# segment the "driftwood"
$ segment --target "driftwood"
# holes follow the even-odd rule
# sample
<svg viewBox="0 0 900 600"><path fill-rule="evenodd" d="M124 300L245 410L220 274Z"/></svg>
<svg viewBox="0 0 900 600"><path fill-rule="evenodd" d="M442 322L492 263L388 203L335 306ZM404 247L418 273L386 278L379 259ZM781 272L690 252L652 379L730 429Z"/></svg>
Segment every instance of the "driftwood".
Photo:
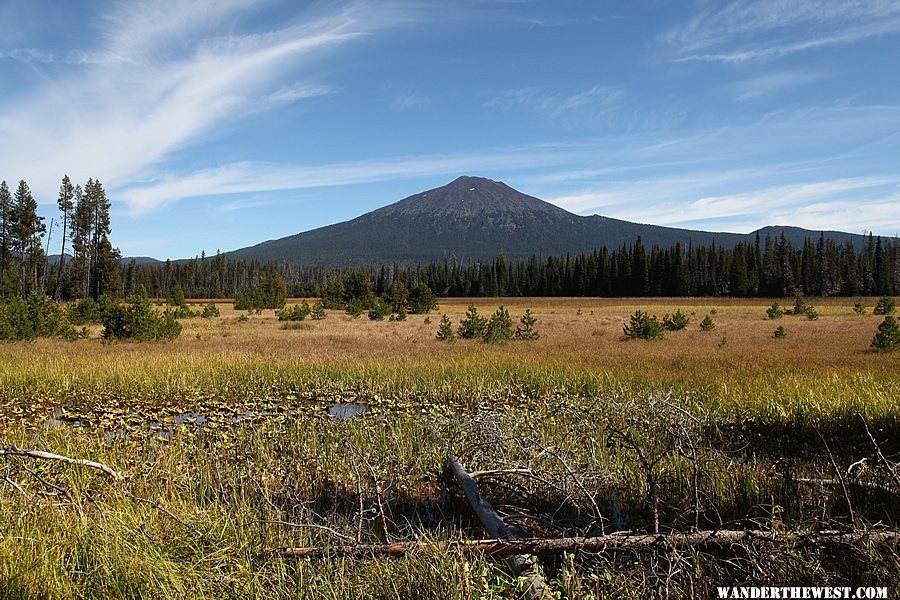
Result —
<svg viewBox="0 0 900 600"><path fill-rule="evenodd" d="M448 466L465 494L468 502L489 535L508 541L517 538L525 537L523 531L517 527L507 525L495 511L486 497L482 494L474 480L461 464L455 455L449 453L447 457ZM524 597L537 600L549 596L549 591L541 576L536 571L534 565L528 554L520 552L507 554L506 562L516 577L520 578L526 586Z"/></svg>
<svg viewBox="0 0 900 600"><path fill-rule="evenodd" d="M15 446L8 446L4 448L0 448L0 456L20 456L39 459L52 460L97 469L116 480L121 480L125 478L122 475L110 467L102 463L97 462L84 459L77 459L53 453L37 450L28 450L20 449Z"/></svg>
<svg viewBox="0 0 900 600"><path fill-rule="evenodd" d="M381 545L348 545L344 546L283 548L276 551L285 557L312 558L326 556L364 557L369 556L400 556L412 552L438 552L455 551L465 553L483 553L493 556L511 556L529 554L549 554L580 550L593 551L645 551L692 548L704 551L729 551L753 544L777 544L788 548L815 547L845 548L862 546L871 543L900 545L900 531L857 532L851 533L836 531L799 532L752 530L741 531L718 530L686 533L650 534L622 533L593 537L495 539L397 543Z"/></svg>

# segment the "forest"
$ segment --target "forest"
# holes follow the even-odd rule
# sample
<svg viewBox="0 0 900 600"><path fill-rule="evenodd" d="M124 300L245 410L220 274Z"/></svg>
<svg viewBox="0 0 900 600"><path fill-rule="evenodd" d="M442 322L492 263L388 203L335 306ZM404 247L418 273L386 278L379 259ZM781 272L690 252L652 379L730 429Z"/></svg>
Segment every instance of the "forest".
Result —
<svg viewBox="0 0 900 600"><path fill-rule="evenodd" d="M83 187L64 176L57 201L59 215L48 226L37 213L37 204L25 180L19 182L13 194L5 181L0 184L0 297L27 297L32 290L42 289L52 299L63 301L89 297L143 295L168 299L176 288L188 298L231 298L258 288L260 283L276 273L284 280L290 297L327 297L328 287L342 286L353 272L366 274L376 295L383 296L396 280L411 288L422 282L442 297L634 296L665 297L727 296L742 297L785 297L799 291L812 296L890 296L900 291L900 240L869 235L862 250L850 243L838 244L821 234L796 248L785 235L756 237L755 243L734 246L678 244L671 247L645 247L640 238L627 245L612 249L602 246L588 254L540 257L536 255L527 260L508 260L501 251L492 262L446 260L424 265L374 265L363 270L321 265L229 260L227 253L156 263L122 260L120 251L111 244L110 202L100 180L89 179Z"/></svg>

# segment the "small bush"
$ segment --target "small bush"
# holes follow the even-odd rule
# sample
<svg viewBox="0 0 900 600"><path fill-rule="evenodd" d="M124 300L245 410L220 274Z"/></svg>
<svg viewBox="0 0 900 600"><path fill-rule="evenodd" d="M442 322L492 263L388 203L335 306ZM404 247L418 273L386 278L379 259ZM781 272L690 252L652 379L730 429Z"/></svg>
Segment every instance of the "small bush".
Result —
<svg viewBox="0 0 900 600"><path fill-rule="evenodd" d="M177 305L171 313L174 318L176 319L191 318L196 317L200 314L192 310L186 305Z"/></svg>
<svg viewBox="0 0 900 600"><path fill-rule="evenodd" d="M871 347L877 351L888 352L897 351L900 347L900 326L897 321L893 316L887 315L879 326L877 331L871 343Z"/></svg>
<svg viewBox="0 0 900 600"><path fill-rule="evenodd" d="M530 309L526 309L525 314L520 318L520 323L517 327L514 335L516 339L525 340L533 340L538 339L540 334L534 330L534 326L538 320L531 313Z"/></svg>
<svg viewBox="0 0 900 600"><path fill-rule="evenodd" d="M649 340L662 339L664 334L664 328L655 315L651 316L647 313L637 310L631 317L629 323L623 325L623 332L626 337L634 339L642 339Z"/></svg>
<svg viewBox="0 0 900 600"><path fill-rule="evenodd" d="M443 313L436 336L436 339L443 341L452 341L455 336L452 326L452 322L446 314Z"/></svg>
<svg viewBox="0 0 900 600"><path fill-rule="evenodd" d="M77 301L68 307L68 318L70 323L74 325L94 324L98 324L102 322L103 306L92 298L88 297Z"/></svg>
<svg viewBox="0 0 900 600"><path fill-rule="evenodd" d="M482 337L484 342L492 343L509 340L513 339L513 323L508 311L501 305L492 315L486 325Z"/></svg>
<svg viewBox="0 0 900 600"><path fill-rule="evenodd" d="M895 303L893 298L889 296L882 296L873 310L873 314L881 316L884 315L892 315L895 311Z"/></svg>
<svg viewBox="0 0 900 600"><path fill-rule="evenodd" d="M399 322L400 321L405 321L407 317L407 313L406 309L402 306L400 306L396 313L391 315L389 318L389 321ZM425 324L430 324L431 322L430 317L425 317Z"/></svg>
<svg viewBox="0 0 900 600"><path fill-rule="evenodd" d="M282 310L278 311L278 317L279 321L303 321L311 313L311 309L308 303L304 300L301 304L283 308Z"/></svg>
<svg viewBox="0 0 900 600"><path fill-rule="evenodd" d="M414 314L427 314L431 311L437 309L437 304L436 297L434 293L427 284L420 282L412 287L409 291L408 298L408 303L410 311Z"/></svg>
<svg viewBox="0 0 900 600"><path fill-rule="evenodd" d="M765 311L769 319L778 319L783 317L784 311L776 301Z"/></svg>
<svg viewBox="0 0 900 600"><path fill-rule="evenodd" d="M813 306L809 305L804 309L804 313L807 319L813 321L819 318L818 314L816 310Z"/></svg>
<svg viewBox="0 0 900 600"><path fill-rule="evenodd" d="M220 316L220 312L218 308L214 302L210 302L205 304L201 313L200 314L201 318L207 319Z"/></svg>
<svg viewBox="0 0 900 600"><path fill-rule="evenodd" d="M700 331L710 331L714 330L716 326L714 322L709 314L707 314L700 324Z"/></svg>
<svg viewBox="0 0 900 600"><path fill-rule="evenodd" d="M487 323L484 317L478 315L475 305L470 305L467 310L465 318L461 320L457 330L458 336L463 339L471 339L482 336L484 332Z"/></svg>
<svg viewBox="0 0 900 600"><path fill-rule="evenodd" d="M806 309L806 299L803 293L798 291L795 294L793 312L794 315L799 315L804 313Z"/></svg>
<svg viewBox="0 0 900 600"><path fill-rule="evenodd" d="M168 305L176 307L186 307L186 301L184 291L181 285L176 285L171 291L168 300Z"/></svg>
<svg viewBox="0 0 900 600"><path fill-rule="evenodd" d="M677 309L675 313L671 317L667 314L664 315L663 320L663 326L666 330L673 331L682 330L686 328L689 323L689 319L682 313L680 309Z"/></svg>
<svg viewBox="0 0 900 600"><path fill-rule="evenodd" d="M368 313L368 318L371 320L382 321L390 312L390 308L382 299L376 299L372 307Z"/></svg>
<svg viewBox="0 0 900 600"><path fill-rule="evenodd" d="M310 330L313 326L309 323L297 321L285 321L280 327L280 329L285 330Z"/></svg>
<svg viewBox="0 0 900 600"><path fill-rule="evenodd" d="M355 298L345 303L345 312L349 315L354 318L359 318L362 314L365 308L364 303L359 299Z"/></svg>
<svg viewBox="0 0 900 600"><path fill-rule="evenodd" d="M777 339L785 338L787 336L787 332L783 326L779 326L773 333L773 337Z"/></svg>
<svg viewBox="0 0 900 600"><path fill-rule="evenodd" d="M315 302L311 308L310 317L314 320L322 320L326 318L326 313L324 304L321 299Z"/></svg>
<svg viewBox="0 0 900 600"><path fill-rule="evenodd" d="M176 320L174 314L167 310L162 315L152 308L147 300L142 298L137 298L130 306L116 305L107 310L103 318L104 327L101 335L104 339L111 340L133 339L138 341L171 340L175 338L180 334L182 327Z"/></svg>
<svg viewBox="0 0 900 600"><path fill-rule="evenodd" d="M857 298L853 306L854 312L858 315L864 315L866 312L866 308L861 298Z"/></svg>

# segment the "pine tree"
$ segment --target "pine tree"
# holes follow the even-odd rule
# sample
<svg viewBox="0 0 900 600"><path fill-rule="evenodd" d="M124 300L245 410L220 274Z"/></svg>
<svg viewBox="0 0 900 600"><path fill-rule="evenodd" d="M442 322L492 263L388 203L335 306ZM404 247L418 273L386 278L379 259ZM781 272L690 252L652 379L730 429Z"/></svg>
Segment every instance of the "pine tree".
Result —
<svg viewBox="0 0 900 600"><path fill-rule="evenodd" d="M54 285L53 296L58 299L60 290L61 280L64 272L65 264L65 253L67 237L67 230L74 207L74 188L68 176L69 175L65 175L62 180L59 195L57 202L62 216L62 240L56 280Z"/></svg>
<svg viewBox="0 0 900 600"><path fill-rule="evenodd" d="M11 229L13 214L13 200L7 183L4 179L0 184L0 297L14 293L15 277L10 277L9 271L11 264L13 239Z"/></svg>
<svg viewBox="0 0 900 600"><path fill-rule="evenodd" d="M38 285L39 268L43 266L44 253L41 244L41 239L45 230L42 217L37 215L37 203L24 179L20 181L15 193L12 210L11 231L14 243L14 249L18 256L19 265L18 290L22 298L27 297L28 293Z"/></svg>
<svg viewBox="0 0 900 600"><path fill-rule="evenodd" d="M518 325L514 334L516 339L529 340L538 339L540 334L534 329L537 319L532 314L530 309L527 309L520 320L520 325Z"/></svg>
<svg viewBox="0 0 900 600"><path fill-rule="evenodd" d="M512 320L507 310L501 305L492 315L486 325L482 337L483 341L488 342L496 342L509 340L513 339Z"/></svg>
<svg viewBox="0 0 900 600"><path fill-rule="evenodd" d="M486 322L485 318L479 315L475 306L471 304L467 310L465 318L461 320L457 330L459 337L463 339L470 339L482 336L486 326Z"/></svg>
<svg viewBox="0 0 900 600"><path fill-rule="evenodd" d="M716 326L714 322L709 314L707 314L700 324L700 329L703 331L712 331Z"/></svg>
<svg viewBox="0 0 900 600"><path fill-rule="evenodd" d="M436 339L444 341L452 341L455 337L451 322L449 318L446 314L443 314L439 326L436 336Z"/></svg>
<svg viewBox="0 0 900 600"><path fill-rule="evenodd" d="M886 316L882 323L880 324L876 333L871 343L871 347L876 350L884 352L891 352L900 350L900 326L893 316Z"/></svg>

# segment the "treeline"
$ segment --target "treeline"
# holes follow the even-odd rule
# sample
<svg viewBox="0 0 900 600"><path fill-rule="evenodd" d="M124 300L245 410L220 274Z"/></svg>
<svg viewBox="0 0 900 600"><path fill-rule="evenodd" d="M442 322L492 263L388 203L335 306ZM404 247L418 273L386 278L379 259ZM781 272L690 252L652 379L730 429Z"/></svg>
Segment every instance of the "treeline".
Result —
<svg viewBox="0 0 900 600"><path fill-rule="evenodd" d="M331 268L228 260L223 254L155 265L130 263L124 270L123 287L126 293L136 293L142 286L153 295L166 298L177 284L189 298L230 298L257 288L275 273L283 277L289 297L328 297L329 290L362 272L371 282L374 294L385 295L398 280L409 289L422 282L440 296L461 297L498 296L694 296L785 297L799 291L816 296L894 295L900 292L900 243L896 238L886 239L869 235L861 252L851 243L837 244L823 235L796 248L784 234L728 248L714 244L703 246L677 244L671 248L645 247L639 237L634 243L611 250L604 247L589 253L508 261L502 254L492 261L460 263L446 261L411 267L394 265L367 269L339 270Z"/></svg>
<svg viewBox="0 0 900 600"><path fill-rule="evenodd" d="M57 201L60 212L58 219L52 218L49 229L43 217L37 215L37 203L27 183L21 179L12 194L6 181L0 182L0 298L27 298L34 292L61 300L66 300L90 297L97 301L103 295L118 296L122 293L122 277L119 266L120 252L110 244L110 204L100 180L89 179L84 186L73 184L68 176L63 176ZM61 231L58 255L50 245L54 225Z"/></svg>

